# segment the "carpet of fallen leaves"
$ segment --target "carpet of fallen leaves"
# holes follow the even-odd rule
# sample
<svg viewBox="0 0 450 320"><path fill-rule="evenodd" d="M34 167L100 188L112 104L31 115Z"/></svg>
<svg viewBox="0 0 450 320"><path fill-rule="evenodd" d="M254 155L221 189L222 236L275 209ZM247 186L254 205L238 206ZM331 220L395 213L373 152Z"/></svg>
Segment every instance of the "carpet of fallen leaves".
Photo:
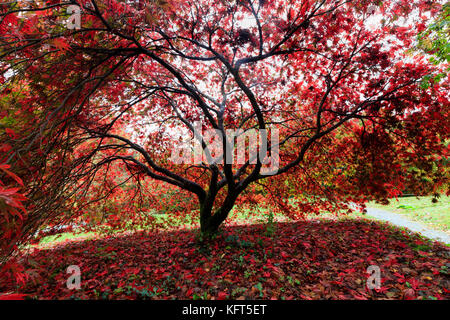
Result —
<svg viewBox="0 0 450 320"><path fill-rule="evenodd" d="M450 269L449 259L450 249L442 244L430 242L406 231L392 228L385 224L361 219L334 221L308 221L304 222L234 226L226 226L216 240L200 241L195 231L184 230L148 234L144 232L106 238L67 242L51 248L35 250L23 257L29 278L23 286L4 280L0 285L0 292L22 294L31 299L272 299L449 299ZM369 275L366 271L369 265L377 265L381 270L381 289L367 290L366 282ZM81 290L68 290L66 283L70 275L66 272L69 265L78 265L81 270Z"/></svg>

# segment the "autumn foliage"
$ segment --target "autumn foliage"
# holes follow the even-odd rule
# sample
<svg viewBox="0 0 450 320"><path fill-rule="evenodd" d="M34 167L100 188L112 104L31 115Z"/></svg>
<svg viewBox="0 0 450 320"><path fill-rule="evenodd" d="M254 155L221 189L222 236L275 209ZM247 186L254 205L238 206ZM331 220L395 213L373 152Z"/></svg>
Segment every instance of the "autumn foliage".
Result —
<svg viewBox="0 0 450 320"><path fill-rule="evenodd" d="M161 299L212 299L216 300L231 299L243 300L276 299L355 299L359 300L376 299L450 299L447 264L449 249L437 243L432 244L421 238L403 231L393 230L385 224L358 220L313 222L279 223L276 238L267 234L267 226L263 224L227 226L222 234L207 245L199 246L194 233L187 230L155 233L150 236L144 232L87 241L72 241L49 248L45 247L30 254L24 263L26 270L18 270L28 281L16 281L10 273L4 276L4 282L0 284L0 292L11 292L16 288L20 294L4 295L5 299L35 298L44 299L122 299L142 300ZM69 290L66 285L67 277L64 267L72 264L81 265L82 271L82 290ZM379 265L383 275L380 288L371 290L366 287L368 276L367 269L369 265Z"/></svg>
<svg viewBox="0 0 450 320"><path fill-rule="evenodd" d="M215 0L187 1L55 0L0 3L0 128L1 144L0 163L9 163L2 169L12 171L24 181L23 190L7 182L0 186L0 200L7 204L0 217L1 252L8 255L14 246L25 243L53 227L62 226L104 230L151 227L155 220L153 212L197 219L204 234L215 234L235 205L256 205L279 209L292 219L301 219L306 213L343 212L351 202L363 206L366 201L374 199L382 201L399 195L406 189L422 194L447 192L448 171L445 167L449 122L448 79L434 77L448 66L430 63L426 56L413 50L418 35L442 8L438 1L410 0L406 1L272 0L247 1ZM268 155L279 149L279 167L272 175L264 175L264 156L258 156L254 163L247 158L244 163L230 162L233 153L217 163L175 164L169 158L179 138L172 133L176 131L196 140L193 124L202 122L202 129L228 130L278 129L279 143L269 146ZM80 28L67 29L67 5L77 5L81 10ZM210 141L200 136L203 149L208 150ZM9 176L21 185L21 180L7 171L0 178ZM221 144L224 152L228 142Z"/></svg>

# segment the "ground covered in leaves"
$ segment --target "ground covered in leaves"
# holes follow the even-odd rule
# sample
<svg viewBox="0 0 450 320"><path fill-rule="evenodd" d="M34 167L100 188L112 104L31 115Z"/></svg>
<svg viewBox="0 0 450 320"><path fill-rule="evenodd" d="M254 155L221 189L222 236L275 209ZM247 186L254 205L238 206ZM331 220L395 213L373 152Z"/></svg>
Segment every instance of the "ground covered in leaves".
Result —
<svg viewBox="0 0 450 320"><path fill-rule="evenodd" d="M236 226L227 226L215 240L202 243L194 231L178 231L150 234L143 232L107 238L68 242L49 249L40 249L24 256L25 269L29 277L24 285L18 285L6 279L0 284L0 292L18 293L32 299L268 299L449 299L450 269L450 249L442 244L430 242L404 230L394 229L386 224L360 219L349 219L337 221L316 221ZM367 290L366 282L369 275L366 271L370 265L380 266L381 274L381 289ZM66 272L69 265L78 265L81 270L81 289L69 290L66 283L70 275Z"/></svg>

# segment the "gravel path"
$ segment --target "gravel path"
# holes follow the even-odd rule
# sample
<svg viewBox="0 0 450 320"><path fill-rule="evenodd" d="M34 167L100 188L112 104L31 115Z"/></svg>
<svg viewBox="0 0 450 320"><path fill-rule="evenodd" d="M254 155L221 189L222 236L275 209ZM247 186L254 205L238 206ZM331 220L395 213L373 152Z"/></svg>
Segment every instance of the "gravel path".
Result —
<svg viewBox="0 0 450 320"><path fill-rule="evenodd" d="M432 229L420 223L409 220L396 213L386 211L381 209L373 208L367 208L367 214L379 220L387 221L394 225L408 228L412 231L417 232L428 238L442 242L450 245L450 235L445 232Z"/></svg>

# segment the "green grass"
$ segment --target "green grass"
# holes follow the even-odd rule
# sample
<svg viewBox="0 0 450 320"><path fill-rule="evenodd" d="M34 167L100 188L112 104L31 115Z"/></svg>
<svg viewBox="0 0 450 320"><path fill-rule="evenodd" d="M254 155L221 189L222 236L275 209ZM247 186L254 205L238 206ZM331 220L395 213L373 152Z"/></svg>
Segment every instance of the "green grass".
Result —
<svg viewBox="0 0 450 320"><path fill-rule="evenodd" d="M85 233L62 233L60 234L43 237L39 242L40 245L53 244L54 244L77 238L92 238L96 236L96 233L92 232L87 232Z"/></svg>
<svg viewBox="0 0 450 320"><path fill-rule="evenodd" d="M401 214L410 219L416 221L421 222L435 229L450 232L450 197L442 195L437 203L433 203L431 195L426 197L405 197L397 199L392 199L388 205L383 205L372 202L367 205L370 207L379 208L388 211Z"/></svg>

